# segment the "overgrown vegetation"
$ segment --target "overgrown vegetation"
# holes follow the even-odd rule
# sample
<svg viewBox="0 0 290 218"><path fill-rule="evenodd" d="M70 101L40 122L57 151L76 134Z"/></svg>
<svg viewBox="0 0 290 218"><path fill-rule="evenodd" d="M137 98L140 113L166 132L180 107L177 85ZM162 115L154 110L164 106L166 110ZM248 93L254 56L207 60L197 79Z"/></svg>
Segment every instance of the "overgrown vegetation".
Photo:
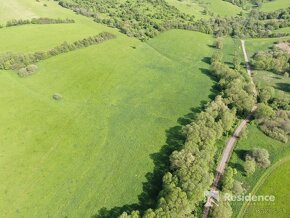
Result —
<svg viewBox="0 0 290 218"><path fill-rule="evenodd" d="M284 75L286 73L290 72L290 53L274 46L272 49L266 51L262 51L255 53L251 62L252 66L257 70L262 70L271 71L271 72Z"/></svg>
<svg viewBox="0 0 290 218"><path fill-rule="evenodd" d="M9 70L19 70L19 73L21 76L30 74L28 69L28 65L39 62L39 61L64 53L85 47L92 46L90 45L98 44L111 39L115 38L115 34L104 32L97 35L80 40L70 43L65 42L58 46L47 51L43 51L25 54L19 54L7 53L0 56L0 69Z"/></svg>
<svg viewBox="0 0 290 218"><path fill-rule="evenodd" d="M269 136L285 143L287 143L290 137L290 111L283 110L279 110L275 111L270 107L266 105L261 104L258 111L259 113L258 121L260 128L265 134Z"/></svg>
<svg viewBox="0 0 290 218"><path fill-rule="evenodd" d="M155 36L160 32L170 29L183 29L192 30L224 37L225 35L243 37L274 37L285 35L284 33L274 33L273 30L280 28L289 26L290 12L290 8L268 13L261 12L254 10L246 17L240 16L227 18L213 17L208 20L194 20L194 16L190 16L183 13L174 7L169 5L163 0L155 1L151 0L121 1L114 0L113 2L106 0L99 1L93 0L87 0L83 1L77 0L70 1L60 0L59 4L64 7L74 10L75 12L86 16L93 17L96 22L105 24L109 26L118 28L121 32L126 34L131 37L135 37L141 40L146 40Z"/></svg>

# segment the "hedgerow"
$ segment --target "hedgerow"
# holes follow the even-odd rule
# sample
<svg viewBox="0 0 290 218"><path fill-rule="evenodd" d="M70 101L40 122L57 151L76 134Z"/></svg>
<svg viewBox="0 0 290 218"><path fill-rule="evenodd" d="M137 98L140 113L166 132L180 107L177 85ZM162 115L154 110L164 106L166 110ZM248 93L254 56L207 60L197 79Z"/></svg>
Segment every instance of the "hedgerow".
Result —
<svg viewBox="0 0 290 218"><path fill-rule="evenodd" d="M7 20L6 27L7 27L23 25L30 24L57 24L74 23L76 22L72 19L63 19L57 18L59 19L45 18L34 18L30 20L28 19L25 20L21 19L15 19L8 21Z"/></svg>
<svg viewBox="0 0 290 218"><path fill-rule="evenodd" d="M60 45L53 48L47 51L42 51L31 53L25 54L21 54L7 53L0 56L0 69L5 70L18 70L22 68L24 68L20 71L23 72L26 67L31 64L36 63L42 60L47 59L53 56L54 56L71 51L73 51L81 48L90 46L92 45L101 43L107 40L109 40L115 38L115 35L111 33L105 32L100 33L100 34L70 43L65 42Z"/></svg>

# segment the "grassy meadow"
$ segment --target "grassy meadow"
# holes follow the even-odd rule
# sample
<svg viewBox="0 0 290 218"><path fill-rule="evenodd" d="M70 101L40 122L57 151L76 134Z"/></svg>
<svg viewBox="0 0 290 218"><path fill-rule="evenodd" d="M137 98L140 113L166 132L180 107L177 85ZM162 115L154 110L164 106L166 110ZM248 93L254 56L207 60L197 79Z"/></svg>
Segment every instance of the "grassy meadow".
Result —
<svg viewBox="0 0 290 218"><path fill-rule="evenodd" d="M166 0L167 3L175 7L181 11L187 14L193 15L197 18L195 19L205 18L205 19L210 17L208 13L209 12L210 12L216 15L223 16L233 16L238 14L243 10L237 6L225 1L221 0L181 0L183 1L175 0ZM203 13L206 9L207 13Z"/></svg>
<svg viewBox="0 0 290 218"><path fill-rule="evenodd" d="M258 128L253 122L252 124L248 126L248 134L247 138L240 139L235 147L234 151L229 162L229 166L236 168L238 172L236 176L235 174L235 179L243 183L243 187L246 189L246 193L252 193L253 189L259 180L264 174L268 170L261 168L257 168L254 174L246 178L243 166L244 166L245 156L248 151L254 148L264 148L268 150L270 155L271 166L281 159L285 157L290 156L290 144L289 142L285 144L271 138L267 136L262 132ZM232 207L234 212L232 217L236 217L244 204L241 202L233 202ZM255 216L245 216L248 217L257 217ZM272 192L267 194L274 194ZM277 203L278 206L281 203Z"/></svg>
<svg viewBox="0 0 290 218"><path fill-rule="evenodd" d="M65 41L69 42L105 31L116 33L117 38L97 45L60 55L38 63L39 70L35 75L25 78L19 78L14 71L0 71L0 99L1 103L0 116L0 142L1 146L0 155L1 172L0 183L0 215L6 217L88 217L95 214L102 207L110 208L138 202L138 196L142 193L143 183L147 181L146 174L153 171L154 165L152 154L158 152L168 139L166 130L178 125L177 119L190 112L190 108L199 106L201 102L208 100L214 82L205 74L209 66L203 57L210 57L213 51L210 45L214 42L211 36L195 32L176 30L168 31L145 43L121 34L116 30L97 24L87 18L79 16L58 6L52 1L14 1L15 6L10 10L30 9L21 13L0 13L1 22L12 18L11 14L18 18L27 18L43 16L47 13L53 18L62 17L76 19L76 24L28 25L0 29L0 38L7 42L0 45L0 53L11 52L30 52L48 49ZM64 98L59 101L52 100L53 93L60 93ZM2 0L1 11L7 11L10 6ZM49 6L44 8L43 2Z"/></svg>
<svg viewBox="0 0 290 218"><path fill-rule="evenodd" d="M266 12L270 12L275 10L284 9L288 7L290 7L290 1L286 0L273 0L275 1L270 1L262 4L261 10Z"/></svg>
<svg viewBox="0 0 290 218"><path fill-rule="evenodd" d="M285 207L285 205L289 205L290 201L290 198L288 194L288 188L290 184L289 178L290 174L290 160L289 155L287 158L283 158L265 172L252 191L257 195L271 195L275 196L274 202L267 202L251 203L246 206L239 215L239 217L277 217L277 216L285 218L289 217L290 210L289 207Z"/></svg>

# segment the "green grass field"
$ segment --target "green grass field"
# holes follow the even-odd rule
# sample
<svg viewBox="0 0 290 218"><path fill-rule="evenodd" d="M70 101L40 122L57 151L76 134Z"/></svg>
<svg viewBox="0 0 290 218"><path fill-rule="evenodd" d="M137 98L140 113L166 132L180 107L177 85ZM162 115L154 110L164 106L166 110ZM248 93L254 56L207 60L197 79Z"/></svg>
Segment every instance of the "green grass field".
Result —
<svg viewBox="0 0 290 218"><path fill-rule="evenodd" d="M248 138L240 139L235 147L235 148L230 161L229 166L234 167L238 170L238 174L234 178L241 182L242 182L247 191L247 193L251 192L261 177L267 170L260 168L256 168L255 173L251 176L245 177L243 168L245 155L248 150L259 147L260 148L264 148L268 150L270 155L271 165L273 165L279 160L284 157L290 156L290 143L285 144L266 136L264 133L259 130L255 124L248 125ZM233 217L236 217L240 210L243 204L242 202L236 202L231 204L234 212Z"/></svg>
<svg viewBox="0 0 290 218"><path fill-rule="evenodd" d="M263 3L262 6L261 10L267 12L273 11L281 9L286 9L284 8L290 7L290 1L286 0L273 0L275 1L266 2L268 3Z"/></svg>
<svg viewBox="0 0 290 218"><path fill-rule="evenodd" d="M270 218L275 217L281 217L285 218L289 217L290 212L290 208L284 206L290 204L289 189L290 182L289 178L290 174L290 158L288 157L281 160L274 165L270 168L265 173L257 183L252 193L258 195L271 195L275 196L275 202L269 202L249 203L243 212L243 213L239 214L239 217L266 217Z"/></svg>
<svg viewBox="0 0 290 218"><path fill-rule="evenodd" d="M116 30L95 23L87 18L75 15L70 11L57 6L55 2L47 1L48 7L34 1L14 1L13 10L22 10L22 5L27 3L31 6L27 12L15 14L16 18L30 18L30 16L43 16L48 10L51 17L72 18L76 20L76 24L42 25L30 25L0 29L0 38L6 42L0 45L0 53L9 51L16 52L29 52L48 49L65 41L72 41L105 31L113 32L117 35L116 39L104 43L57 56L37 64L40 70L34 75L26 78L19 78L13 71L0 71L0 99L1 103L0 116L0 142L1 146L0 155L1 172L0 183L0 215L6 217L88 217L96 213L102 207L110 208L138 202L138 195L142 193L142 183L146 181L145 175L153 170L154 165L150 155L159 151L162 146L166 144L166 130L177 125L177 119L190 112L190 108L199 106L201 101L207 101L213 82L204 72L210 67L202 58L211 56L213 50L210 46L214 39L208 35L189 31L173 30L162 34L146 43L122 35ZM1 21L10 20L13 13L0 13ZM52 99L53 93L59 93L64 97L60 102ZM8 6L5 1L1 1L1 10L6 11Z"/></svg>

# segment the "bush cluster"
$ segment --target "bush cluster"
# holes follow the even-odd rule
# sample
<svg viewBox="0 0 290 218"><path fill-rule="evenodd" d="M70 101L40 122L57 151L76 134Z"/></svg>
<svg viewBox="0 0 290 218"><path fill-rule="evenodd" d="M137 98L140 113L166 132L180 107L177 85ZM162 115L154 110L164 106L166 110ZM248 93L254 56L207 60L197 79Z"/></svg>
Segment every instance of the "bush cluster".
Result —
<svg viewBox="0 0 290 218"><path fill-rule="evenodd" d="M290 54L287 52L281 49L274 47L270 50L266 51L262 51L255 53L252 60L251 61L251 65L257 70L264 70L271 71L278 74L283 74L288 71L289 73L290 69Z"/></svg>
<svg viewBox="0 0 290 218"><path fill-rule="evenodd" d="M101 43L107 40L109 40L115 38L115 35L111 33L105 32L100 33L100 34L70 43L65 42L58 46L47 51L31 53L27 54L19 54L7 53L1 56L0 57L0 69L9 70L18 70L22 68L26 68L29 65L48 58L64 53L75 50L92 45Z"/></svg>
<svg viewBox="0 0 290 218"><path fill-rule="evenodd" d="M19 69L18 74L20 77L26 77L35 73L38 69L38 67L36 65L32 64L31 64L26 67L22 67L24 68Z"/></svg>
<svg viewBox="0 0 290 218"><path fill-rule="evenodd" d="M277 110L274 115L261 117L258 121L261 130L267 135L282 142L287 143L290 137L290 111L281 110Z"/></svg>

